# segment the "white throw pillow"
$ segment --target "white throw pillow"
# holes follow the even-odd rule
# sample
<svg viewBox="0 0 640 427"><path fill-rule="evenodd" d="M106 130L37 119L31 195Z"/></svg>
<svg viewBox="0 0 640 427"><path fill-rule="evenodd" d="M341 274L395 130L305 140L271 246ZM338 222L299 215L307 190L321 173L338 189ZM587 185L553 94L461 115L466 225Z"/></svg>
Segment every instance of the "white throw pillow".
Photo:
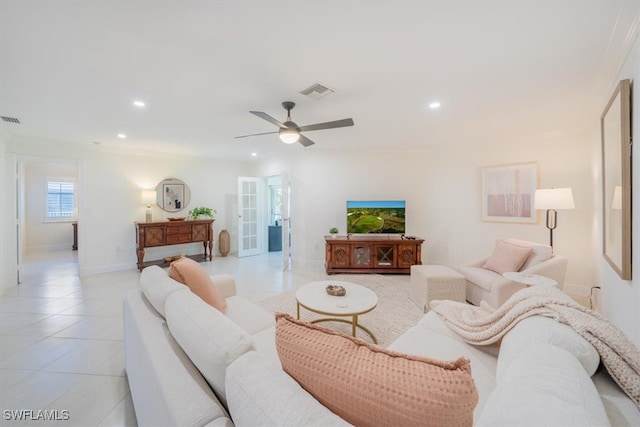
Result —
<svg viewBox="0 0 640 427"><path fill-rule="evenodd" d="M185 286L169 277L166 271L159 267L154 265L143 269L140 276L140 285L145 296L162 317L165 317L165 305L167 297L174 292L182 290L189 289Z"/></svg>
<svg viewBox="0 0 640 427"><path fill-rule="evenodd" d="M592 381L574 356L566 350L547 344L541 344L537 346L531 346L528 351L522 353L510 365L492 393L475 425L490 427L521 427L560 426L567 427L610 426L601 398Z"/></svg>
<svg viewBox="0 0 640 427"><path fill-rule="evenodd" d="M596 348L582 337L569 326L548 317L536 315L528 317L518 322L502 339L496 372L496 381L500 382L502 377L513 361L519 357L521 353L528 352L531 348L544 344L548 344L562 348L575 356L590 377L594 374L600 362L600 358Z"/></svg>
<svg viewBox="0 0 640 427"><path fill-rule="evenodd" d="M188 290L172 293L166 300L166 321L172 335L207 381L222 403L226 406L225 383L225 376L226 368L241 355L254 349L250 336L222 313Z"/></svg>

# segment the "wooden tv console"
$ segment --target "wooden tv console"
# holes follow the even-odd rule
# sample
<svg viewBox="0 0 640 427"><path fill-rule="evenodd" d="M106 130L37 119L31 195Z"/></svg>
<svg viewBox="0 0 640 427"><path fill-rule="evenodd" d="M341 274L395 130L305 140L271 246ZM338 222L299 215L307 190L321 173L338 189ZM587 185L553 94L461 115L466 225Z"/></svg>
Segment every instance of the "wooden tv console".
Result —
<svg viewBox="0 0 640 427"><path fill-rule="evenodd" d="M161 264L164 260L144 262L145 248L182 244L187 243L202 242L204 249L204 256L193 257L191 258L212 261L213 233L213 219L207 219L203 220L166 221L158 222L136 222L136 243L137 265L140 272L145 266L156 264Z"/></svg>
<svg viewBox="0 0 640 427"><path fill-rule="evenodd" d="M327 274L340 273L410 273L410 266L422 264L421 247L425 239L418 238L410 239L392 235L384 236L352 235L350 236L325 236L326 247L325 264Z"/></svg>

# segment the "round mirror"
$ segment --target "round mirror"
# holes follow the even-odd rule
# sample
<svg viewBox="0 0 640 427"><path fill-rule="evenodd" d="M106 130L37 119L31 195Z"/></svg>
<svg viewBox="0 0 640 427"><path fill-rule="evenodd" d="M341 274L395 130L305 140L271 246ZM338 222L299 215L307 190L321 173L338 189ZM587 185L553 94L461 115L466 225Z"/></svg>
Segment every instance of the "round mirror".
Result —
<svg viewBox="0 0 640 427"><path fill-rule="evenodd" d="M175 178L169 178L160 182L156 188L156 202L159 207L168 212L176 212L186 208L190 201L190 188L182 181Z"/></svg>

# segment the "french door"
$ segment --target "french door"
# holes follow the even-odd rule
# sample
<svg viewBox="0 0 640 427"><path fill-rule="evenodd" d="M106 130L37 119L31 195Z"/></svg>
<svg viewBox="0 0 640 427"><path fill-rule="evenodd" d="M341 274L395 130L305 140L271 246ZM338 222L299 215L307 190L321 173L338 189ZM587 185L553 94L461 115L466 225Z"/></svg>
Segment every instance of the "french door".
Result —
<svg viewBox="0 0 640 427"><path fill-rule="evenodd" d="M268 211L266 178L250 177L238 177L238 257L256 255L265 252L267 233L267 227L266 212ZM280 174L282 191L281 221L282 229L282 266L284 272L290 265L290 233L291 229L290 218L290 183L288 173Z"/></svg>
<svg viewBox="0 0 640 427"><path fill-rule="evenodd" d="M261 204L262 187L260 178L250 177L238 177L238 256L241 257L255 255L263 252L262 245L262 233L260 233L262 221L261 216L262 211Z"/></svg>
<svg viewBox="0 0 640 427"><path fill-rule="evenodd" d="M283 271L286 271L290 266L290 240L291 242L290 233L291 228L290 219L290 183L288 174L285 173L281 175L282 197L282 256L283 265L282 266Z"/></svg>

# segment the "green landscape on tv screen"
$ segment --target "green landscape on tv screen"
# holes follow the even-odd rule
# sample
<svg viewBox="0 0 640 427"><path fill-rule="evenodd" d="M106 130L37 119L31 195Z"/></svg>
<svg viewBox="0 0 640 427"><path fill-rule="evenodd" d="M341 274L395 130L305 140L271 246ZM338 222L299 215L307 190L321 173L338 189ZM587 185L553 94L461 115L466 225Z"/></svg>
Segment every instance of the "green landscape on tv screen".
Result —
<svg viewBox="0 0 640 427"><path fill-rule="evenodd" d="M365 234L369 233L382 234L405 234L405 201L347 201L347 233L352 234Z"/></svg>

